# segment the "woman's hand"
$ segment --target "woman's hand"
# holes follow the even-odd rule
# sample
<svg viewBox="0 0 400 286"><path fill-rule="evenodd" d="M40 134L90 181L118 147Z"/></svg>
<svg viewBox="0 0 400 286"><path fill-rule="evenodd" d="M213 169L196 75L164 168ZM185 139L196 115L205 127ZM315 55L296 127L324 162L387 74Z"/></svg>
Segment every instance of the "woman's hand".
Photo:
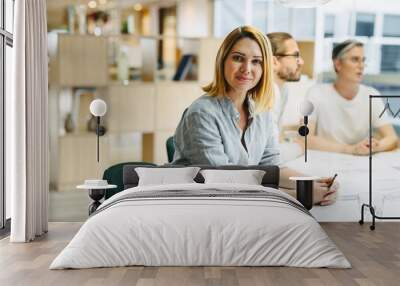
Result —
<svg viewBox="0 0 400 286"><path fill-rule="evenodd" d="M369 138L366 138L358 143L348 146L348 153L355 155L368 155L369 153ZM378 151L379 144L379 140L372 138L371 143L372 151L373 153Z"/></svg>
<svg viewBox="0 0 400 286"><path fill-rule="evenodd" d="M319 204L322 206L333 204L336 201L339 188L339 184L336 180L330 187L328 187L331 183L333 179L333 177L326 177L318 180L314 181L313 188L313 203L315 204Z"/></svg>

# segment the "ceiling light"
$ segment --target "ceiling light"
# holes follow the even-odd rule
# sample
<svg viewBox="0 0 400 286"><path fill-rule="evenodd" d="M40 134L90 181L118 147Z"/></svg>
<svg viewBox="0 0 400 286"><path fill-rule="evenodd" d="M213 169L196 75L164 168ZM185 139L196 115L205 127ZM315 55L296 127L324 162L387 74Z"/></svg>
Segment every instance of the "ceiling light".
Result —
<svg viewBox="0 0 400 286"><path fill-rule="evenodd" d="M134 9L137 11L141 11L143 7L140 3L138 3L134 5Z"/></svg>
<svg viewBox="0 0 400 286"><path fill-rule="evenodd" d="M92 9L96 8L97 6L97 2L95 1L92 1L88 2L88 7Z"/></svg>
<svg viewBox="0 0 400 286"><path fill-rule="evenodd" d="M286 7L291 8L314 8L323 5L327 3L332 0L276 0L276 2Z"/></svg>

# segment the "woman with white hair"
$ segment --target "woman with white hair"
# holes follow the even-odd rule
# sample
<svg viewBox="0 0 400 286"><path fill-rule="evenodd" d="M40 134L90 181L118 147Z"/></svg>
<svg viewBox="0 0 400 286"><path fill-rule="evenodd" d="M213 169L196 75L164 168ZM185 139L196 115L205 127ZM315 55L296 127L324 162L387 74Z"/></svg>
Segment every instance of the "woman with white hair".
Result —
<svg viewBox="0 0 400 286"><path fill-rule="evenodd" d="M335 71L337 76L335 82L328 84L319 84L311 88L308 92L307 97L314 105L314 111L310 118L310 126L309 147L312 149L358 155L369 155L369 95L380 95L376 89L361 84L365 66L365 60L363 44L360 42L352 40L347 40L334 47L332 54L332 59ZM384 108L382 100L372 100L372 125L377 137L372 138L372 152L379 152L391 150L396 147L397 137L393 127L390 123L386 115L380 116L380 114Z"/></svg>

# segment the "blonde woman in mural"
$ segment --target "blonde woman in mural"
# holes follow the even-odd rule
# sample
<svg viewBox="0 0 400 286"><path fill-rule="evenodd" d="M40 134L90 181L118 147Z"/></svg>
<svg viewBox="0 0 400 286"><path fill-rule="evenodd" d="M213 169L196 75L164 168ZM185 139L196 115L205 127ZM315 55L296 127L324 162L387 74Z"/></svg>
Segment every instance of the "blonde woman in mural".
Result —
<svg viewBox="0 0 400 286"><path fill-rule="evenodd" d="M314 111L310 118L310 126L309 147L313 149L358 155L369 155L369 95L379 95L379 92L373 88L361 84L364 72L365 64L365 60L363 44L352 40L348 40L339 44L333 49L332 56L333 63L336 74L336 79L333 83L316 85L309 90L307 97L314 105ZM388 120L387 115L379 116L384 108L383 102L379 100L372 100L372 125L378 136L373 138L372 143L372 152L376 152L389 151L396 147L397 137L393 127Z"/></svg>
<svg viewBox="0 0 400 286"><path fill-rule="evenodd" d="M252 27L244 26L233 30L224 40L217 54L214 80L202 89L207 93L193 102L183 115L174 135L175 154L173 164L198 165L202 164L213 165L280 165L279 137L276 123L273 118L272 108L274 102L272 73L272 53L269 41L263 33ZM324 178L314 183L314 203L330 204L335 201L338 185L334 184L328 188L332 178ZM295 196L295 183L289 180L289 176L302 176L296 172L287 168L281 168L280 186L287 189L288 193Z"/></svg>

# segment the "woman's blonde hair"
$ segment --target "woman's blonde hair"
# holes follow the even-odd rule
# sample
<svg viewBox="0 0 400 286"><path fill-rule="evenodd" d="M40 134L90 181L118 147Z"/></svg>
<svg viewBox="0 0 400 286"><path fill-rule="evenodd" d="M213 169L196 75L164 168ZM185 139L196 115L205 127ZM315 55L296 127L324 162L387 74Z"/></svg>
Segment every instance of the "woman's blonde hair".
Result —
<svg viewBox="0 0 400 286"><path fill-rule="evenodd" d="M255 87L248 91L248 93L256 103L256 112L260 112L272 109L274 101L272 59L273 58L270 41L262 32L255 28L250 26L243 26L235 29L227 35L219 49L216 59L214 79L211 83L203 87L203 89L207 94L211 96L226 95L229 85L224 76L224 64L227 57L236 43L243 38L249 38L257 42L261 50L263 59L262 64L262 75L259 81Z"/></svg>

